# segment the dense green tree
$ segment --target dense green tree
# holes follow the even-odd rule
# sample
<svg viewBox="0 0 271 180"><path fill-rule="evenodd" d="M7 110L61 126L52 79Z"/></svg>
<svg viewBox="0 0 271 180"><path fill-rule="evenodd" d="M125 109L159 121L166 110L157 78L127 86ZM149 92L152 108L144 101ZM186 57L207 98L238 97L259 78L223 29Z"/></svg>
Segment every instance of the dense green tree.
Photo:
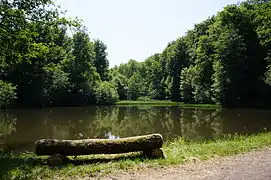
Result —
<svg viewBox="0 0 271 180"><path fill-rule="evenodd" d="M186 44L184 40L185 39L180 38L172 45L168 55L168 58L166 67L170 77L172 78L171 82L172 84L170 90L171 96L171 100L174 101L181 101L180 86L180 80L181 70L185 67L187 66L187 57L186 50L187 52Z"/></svg>
<svg viewBox="0 0 271 180"><path fill-rule="evenodd" d="M74 58L69 60L66 64L66 70L69 74L69 77L71 85L70 91L71 95L71 100L70 98L72 104L76 103L81 104L86 104L94 100L94 93L100 82L100 77L93 65L93 62L95 58L94 49L93 51L94 45L90 40L88 35L83 31L79 31L73 35L73 49L72 53Z"/></svg>
<svg viewBox="0 0 271 180"><path fill-rule="evenodd" d="M113 104L117 101L119 97L116 87L112 83L104 81L105 82L102 82L96 90L96 98L97 104L102 105L108 105Z"/></svg>
<svg viewBox="0 0 271 180"><path fill-rule="evenodd" d="M46 80L45 85L46 83L44 94L44 96L46 100L47 105L61 105L66 103L67 101L68 94L68 90L71 86L71 84L68 73L63 71L63 69L60 65L56 65L46 69Z"/></svg>
<svg viewBox="0 0 271 180"><path fill-rule="evenodd" d="M96 54L94 44L89 37L82 25L76 20L68 20L64 17L59 8L54 5L53 1L49 0L25 1L14 0L14 1L4 0L0 2L0 70L0 79L6 82L9 82L16 86L17 100L17 105L22 106L29 106L40 107L46 105L79 105L95 102L95 92L100 82L100 77L95 67ZM98 57L103 57L103 52L106 46L100 43ZM105 69L100 69L99 73L105 75L108 70L108 60L107 65ZM68 33L72 28L72 38Z"/></svg>
<svg viewBox="0 0 271 180"><path fill-rule="evenodd" d="M17 97L16 96L16 86L15 86L10 83L5 82L1 80L0 81L0 108L6 108L12 104Z"/></svg>
<svg viewBox="0 0 271 180"><path fill-rule="evenodd" d="M144 78L138 73L134 73L129 80L129 92L130 90L129 94L131 96L127 98L129 99L136 100L141 96L144 96L145 95L143 91L145 90L141 88L145 87L144 86Z"/></svg>
<svg viewBox="0 0 271 180"><path fill-rule="evenodd" d="M96 69L100 76L102 81L108 80L109 60L108 62L107 55L107 51L106 53L107 47L101 40L95 40L94 45L95 57L94 61L94 65L96 68Z"/></svg>
<svg viewBox="0 0 271 180"><path fill-rule="evenodd" d="M136 61L136 60L130 59L132 60L129 60L127 64L120 64L119 67L117 67L118 72L122 74L129 79L131 78L134 72L138 72L139 68L139 62Z"/></svg>
<svg viewBox="0 0 271 180"><path fill-rule="evenodd" d="M216 15L196 25L182 37L170 42L162 52L152 55L143 62L132 60L109 70L109 62L107 58L107 46L100 40L91 41L86 28L77 20L67 20L51 0L1 0L0 5L0 94L2 94L0 101L1 106L5 107L12 102L19 106L28 106L41 107L47 105L85 105L93 103L104 104L114 103L118 99L170 99L174 101L183 101L187 103L216 103L228 107L239 107L250 106L265 107L270 106L271 91L271 0L248 0L236 5L229 5Z"/></svg>
<svg viewBox="0 0 271 180"><path fill-rule="evenodd" d="M159 54L154 54L154 55L147 58L145 62L142 63L143 66L145 66L145 76L142 76L145 78L146 86L148 93L147 91L147 96L151 98L155 99L159 98L159 91L158 93L161 83L160 85L159 79L160 79L159 67Z"/></svg>
<svg viewBox="0 0 271 180"><path fill-rule="evenodd" d="M193 85L195 74L196 76L195 68L191 67L185 68L182 71L180 77L180 93L182 97L182 100L186 103L194 103L193 88L192 84Z"/></svg>
<svg viewBox="0 0 271 180"><path fill-rule="evenodd" d="M58 9L54 7L52 1L48 0L28 1L14 1L0 1L1 15L0 35L1 63L1 79L6 80L17 86L18 104L25 106L42 106L44 103L45 77L47 66L51 66L52 63L56 63L62 58L57 58L65 53L58 53L62 50L62 45L58 43L61 37L61 34L65 33L65 26L74 24L72 22L66 21L64 18L60 18L60 14ZM53 7L48 9L48 6Z"/></svg>
<svg viewBox="0 0 271 180"><path fill-rule="evenodd" d="M167 45L167 46L160 55L159 58L159 66L157 74L158 72L160 75L156 78L160 78L157 80L160 84L158 91L157 89L159 99L170 99L171 93L170 95L171 90L170 86L172 85L172 79L167 68L167 62L169 53L172 46L172 42Z"/></svg>
<svg viewBox="0 0 271 180"><path fill-rule="evenodd" d="M123 75L117 72L113 72L112 78L111 82L113 83L117 90L119 97L120 100L124 100L128 99L129 95L129 88L128 79Z"/></svg>
<svg viewBox="0 0 271 180"><path fill-rule="evenodd" d="M271 71L271 29L270 31L271 23L271 1L269 0L252 0L245 2L242 4L253 21L262 49L262 53L257 55L262 56L263 56L265 60L265 67L266 71L264 79L265 79L265 83L268 85L268 89L262 84L257 87L262 90L259 100L262 102L257 104L263 104L263 100L267 100L266 101L265 103L269 103L271 99L270 95L271 93L270 83Z"/></svg>
<svg viewBox="0 0 271 180"><path fill-rule="evenodd" d="M195 50L196 60L197 58L197 63L198 64L194 65L195 73L193 87L193 91L194 101L198 103L210 103L212 102L211 97L212 97L211 88L212 82L211 77L213 73L212 62L213 58L212 57L213 53L213 49L212 45L208 36L204 35L203 35L199 38L197 50Z"/></svg>
<svg viewBox="0 0 271 180"><path fill-rule="evenodd" d="M129 60L127 64L122 64L118 67L116 69L117 72L123 76L128 80L128 89L126 88L127 97L125 98L129 99L136 100L140 97L145 97L150 95L149 88L152 78L148 77L150 76L150 66L146 66L145 62L141 62L141 63L134 60Z"/></svg>
<svg viewBox="0 0 271 180"><path fill-rule="evenodd" d="M198 24L183 37L169 43L162 53L156 56L156 61L152 61L153 56L147 58L145 62L139 63L132 61L118 67L118 71L129 79L130 79L135 71L149 84L148 93L149 97L157 99L170 99L173 101L178 101L182 100L187 103L215 103L220 104L226 107L263 106L269 106L271 89L270 84L271 80L271 55L270 44L271 4L269 0L249 0L237 5L230 5L226 7L219 13ZM138 90L134 87L135 92L130 92L138 95ZM144 84L140 84L143 90L145 88ZM151 68L155 69L155 73L149 69Z"/></svg>
<svg viewBox="0 0 271 180"><path fill-rule="evenodd" d="M255 88L261 83L259 79L263 76L264 70L264 63L261 54L259 42L257 38L257 35L248 17L236 6L229 6L222 11L222 12L218 14L217 19L212 28L218 34L214 34L212 38L214 38L215 58L216 66L220 65L223 67L217 67L223 75L220 80L219 80L214 76L214 81L219 81L221 90L216 89L216 82L213 86L216 91L221 93L213 93L216 95L220 96L218 101L225 106L244 106L255 103L258 97L259 89Z"/></svg>

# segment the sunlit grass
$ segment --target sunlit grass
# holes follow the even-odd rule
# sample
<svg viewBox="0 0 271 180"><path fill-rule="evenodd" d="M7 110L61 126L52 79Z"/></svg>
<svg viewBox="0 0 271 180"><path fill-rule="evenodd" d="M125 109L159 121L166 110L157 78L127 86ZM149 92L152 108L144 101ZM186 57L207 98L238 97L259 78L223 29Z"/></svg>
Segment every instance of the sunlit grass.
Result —
<svg viewBox="0 0 271 180"><path fill-rule="evenodd" d="M18 156L5 154L1 154L0 159L0 179L40 179L38 178L47 179L57 178L64 179L75 177L73 178L92 177L102 176L111 173L116 173L120 170L131 170L136 171L141 169L144 167L157 167L174 165L178 164L182 164L192 158L203 160L218 156L227 156L247 152L269 146L271 145L271 133L262 133L262 134L247 136L228 136L222 139L214 141L188 142L181 138L175 139L174 141L166 143L163 148L164 153L166 157L165 159L158 159L154 160L146 159L141 156L134 154L131 156L126 155L119 160L108 162L108 159L122 157L120 156L105 156L101 155L97 156L83 156L78 158L82 161L88 160L88 163L79 165L71 164L65 164L53 167L44 164L46 157L38 157L33 154L23 154Z"/></svg>
<svg viewBox="0 0 271 180"><path fill-rule="evenodd" d="M130 106L146 105L157 106L177 106L185 108L221 108L220 106L213 104L186 104L182 102L173 102L169 100L149 100L145 101L143 100L139 101L125 100L124 101L120 101L116 102L116 105L123 106L121 105Z"/></svg>

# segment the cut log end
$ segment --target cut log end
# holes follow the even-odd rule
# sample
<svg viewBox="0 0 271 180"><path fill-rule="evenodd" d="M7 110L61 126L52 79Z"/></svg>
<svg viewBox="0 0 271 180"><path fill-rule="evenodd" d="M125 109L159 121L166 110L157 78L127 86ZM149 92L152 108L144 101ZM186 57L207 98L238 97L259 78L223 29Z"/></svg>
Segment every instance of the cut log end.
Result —
<svg viewBox="0 0 271 180"><path fill-rule="evenodd" d="M48 164L46 165L55 166L65 164L69 162L69 159L67 157L60 154L56 154L52 155L48 158L46 163Z"/></svg>
<svg viewBox="0 0 271 180"><path fill-rule="evenodd" d="M144 154L149 158L157 159L162 158L160 159L165 159L165 157L163 151L160 149L153 149L149 151L144 151L143 154Z"/></svg>

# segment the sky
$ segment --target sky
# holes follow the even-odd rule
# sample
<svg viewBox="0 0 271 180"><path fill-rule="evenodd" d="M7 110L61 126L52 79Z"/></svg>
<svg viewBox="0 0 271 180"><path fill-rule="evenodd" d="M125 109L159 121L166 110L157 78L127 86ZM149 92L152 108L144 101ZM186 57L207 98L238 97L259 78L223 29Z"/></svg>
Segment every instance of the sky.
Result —
<svg viewBox="0 0 271 180"><path fill-rule="evenodd" d="M90 39L101 39L107 46L107 50L110 67L113 67L122 63L126 63L131 59L139 61L143 61L148 57L156 53L160 53L167 45L171 41L175 40L179 37L183 36L189 30L193 28L195 24L199 23L220 11L227 5L232 4L236 4L241 0L56 0L56 4L60 5L62 10L67 10L66 16L75 18L76 17L83 20L83 24L87 27L90 34Z"/></svg>

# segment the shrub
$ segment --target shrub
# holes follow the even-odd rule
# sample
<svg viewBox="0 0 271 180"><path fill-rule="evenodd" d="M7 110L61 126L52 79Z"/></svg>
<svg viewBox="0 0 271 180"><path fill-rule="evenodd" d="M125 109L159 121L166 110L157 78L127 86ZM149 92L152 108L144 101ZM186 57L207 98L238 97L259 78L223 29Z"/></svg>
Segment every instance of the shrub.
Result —
<svg viewBox="0 0 271 180"><path fill-rule="evenodd" d="M108 105L115 104L119 97L116 87L112 84L108 82L104 81L105 82L102 82L96 90L96 103L99 105Z"/></svg>
<svg viewBox="0 0 271 180"><path fill-rule="evenodd" d="M14 86L10 83L0 80L0 108L5 108L12 104L17 97L16 94L16 86Z"/></svg>

